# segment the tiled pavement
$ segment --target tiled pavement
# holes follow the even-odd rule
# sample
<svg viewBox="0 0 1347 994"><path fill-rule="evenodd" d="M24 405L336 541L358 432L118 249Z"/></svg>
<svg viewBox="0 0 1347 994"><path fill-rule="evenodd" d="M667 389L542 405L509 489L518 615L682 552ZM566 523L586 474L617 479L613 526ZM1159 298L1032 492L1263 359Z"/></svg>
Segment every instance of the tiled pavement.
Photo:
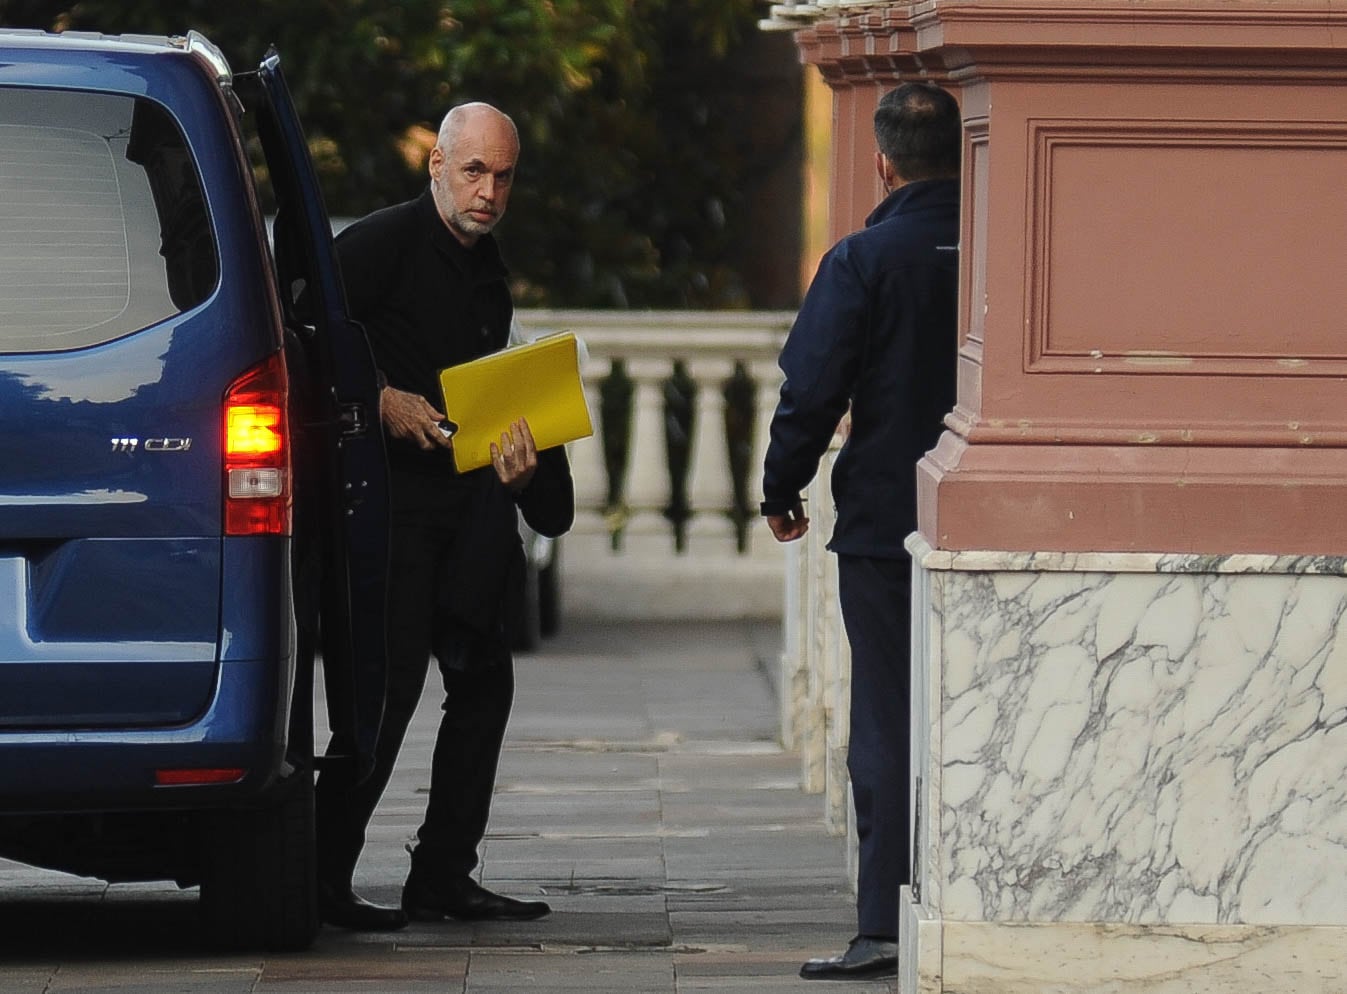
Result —
<svg viewBox="0 0 1347 994"><path fill-rule="evenodd" d="M582 626L577 622L535 654L518 659L517 697L482 862L483 882L515 897L546 897L555 911L543 921L519 924L414 924L403 932L379 935L324 929L311 952L286 955L208 956L197 945L194 895L168 886L107 885L0 862L0 994L131 992L139 994L373 992L673 994L819 990L795 975L803 958L839 950L853 930L854 914L844 875L843 841L823 831L821 799L799 791L799 760L777 747L774 697L762 666L778 649L771 627L731 624ZM428 693L375 822L356 888L371 899L396 902L406 867L405 845L420 820L439 695ZM868 994L890 993L892 980L821 986Z"/></svg>

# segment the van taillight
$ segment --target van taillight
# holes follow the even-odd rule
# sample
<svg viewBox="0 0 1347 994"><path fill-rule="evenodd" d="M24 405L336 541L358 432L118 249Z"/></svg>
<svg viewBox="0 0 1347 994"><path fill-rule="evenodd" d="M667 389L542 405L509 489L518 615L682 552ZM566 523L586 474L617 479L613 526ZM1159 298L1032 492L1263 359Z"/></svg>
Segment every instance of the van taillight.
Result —
<svg viewBox="0 0 1347 994"><path fill-rule="evenodd" d="M226 535L291 534L290 437L287 419L287 376L283 353L277 352L235 380L224 397L224 471L225 477L224 528Z"/></svg>

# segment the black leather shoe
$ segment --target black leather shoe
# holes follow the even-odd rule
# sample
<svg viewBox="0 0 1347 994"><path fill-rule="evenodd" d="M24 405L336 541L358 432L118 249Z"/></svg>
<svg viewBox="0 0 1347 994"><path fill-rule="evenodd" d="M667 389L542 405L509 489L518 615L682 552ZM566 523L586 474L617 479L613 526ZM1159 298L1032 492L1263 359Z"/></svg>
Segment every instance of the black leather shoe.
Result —
<svg viewBox="0 0 1347 994"><path fill-rule="evenodd" d="M493 893L466 876L447 883L434 886L409 879L403 889L402 908L409 918L416 921L437 921L446 918L468 921L499 920L524 921L538 919L550 913L549 905L541 901L521 901Z"/></svg>
<svg viewBox="0 0 1347 994"><path fill-rule="evenodd" d="M350 888L335 888L320 886L318 899L320 920L325 923L339 927L359 931L395 931L405 927L409 920L405 912L400 908L376 905L355 895Z"/></svg>
<svg viewBox="0 0 1347 994"><path fill-rule="evenodd" d="M840 956L824 959L811 959L801 967L800 976L806 979L868 979L895 975L897 968L897 942L864 936L857 936L850 943L846 952Z"/></svg>

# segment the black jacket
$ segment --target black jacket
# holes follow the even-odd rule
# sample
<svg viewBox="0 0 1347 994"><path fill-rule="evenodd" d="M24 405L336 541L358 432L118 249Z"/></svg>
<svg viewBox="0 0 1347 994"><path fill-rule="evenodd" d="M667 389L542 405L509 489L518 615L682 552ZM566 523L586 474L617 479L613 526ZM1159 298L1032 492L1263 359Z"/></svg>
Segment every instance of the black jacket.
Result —
<svg viewBox="0 0 1347 994"><path fill-rule="evenodd" d="M836 461L831 482L838 517L829 548L838 553L883 558L903 558L905 537L916 527L915 463L933 446L954 403L957 350L959 187L955 179L909 183L890 194L868 218L864 229L841 240L822 260L779 358L785 379L772 425L764 470L762 513L782 513L794 504L810 481L842 415L851 405L851 433Z"/></svg>
<svg viewBox="0 0 1347 994"><path fill-rule="evenodd" d="M503 348L507 343L513 308L506 278L508 274L492 235L482 236L470 250L457 241L443 223L428 189L419 198L375 212L343 230L336 240L350 313L365 326L377 365L391 387L421 394L439 410L443 407L437 371ZM514 494L502 485L490 466L457 475L447 450L424 451L409 441L389 438L387 446L390 472L390 511L395 521L417 522L441 513L451 504L461 508L463 520L439 590L438 621L460 647L466 640L481 643L470 655L503 650L507 607L518 602L523 576L523 556L517 525L516 506L534 530L553 538L570 529L574 515L573 483L563 447L541 452L536 476L522 493Z"/></svg>
<svg viewBox="0 0 1347 994"><path fill-rule="evenodd" d="M429 189L418 198L377 211L341 231L336 241L350 313L365 326L377 365L392 387L420 394L439 410L442 406L437 371L498 350L506 346L513 309L507 282L508 273L492 235L482 236L470 250L457 241L440 218ZM455 475L447 451L426 452L408 440L388 439L388 455L391 471L411 471L448 481Z"/></svg>

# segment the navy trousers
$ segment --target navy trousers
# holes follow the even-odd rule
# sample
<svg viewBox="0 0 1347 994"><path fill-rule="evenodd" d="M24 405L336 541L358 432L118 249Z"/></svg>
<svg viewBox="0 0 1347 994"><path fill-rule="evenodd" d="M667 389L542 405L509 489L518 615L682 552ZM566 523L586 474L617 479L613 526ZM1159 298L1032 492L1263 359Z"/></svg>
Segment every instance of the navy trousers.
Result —
<svg viewBox="0 0 1347 994"><path fill-rule="evenodd" d="M910 882L910 639L911 559L885 559L839 555L839 600L852 656L850 723L848 762L859 837L858 934L889 938L897 936L899 887Z"/></svg>

